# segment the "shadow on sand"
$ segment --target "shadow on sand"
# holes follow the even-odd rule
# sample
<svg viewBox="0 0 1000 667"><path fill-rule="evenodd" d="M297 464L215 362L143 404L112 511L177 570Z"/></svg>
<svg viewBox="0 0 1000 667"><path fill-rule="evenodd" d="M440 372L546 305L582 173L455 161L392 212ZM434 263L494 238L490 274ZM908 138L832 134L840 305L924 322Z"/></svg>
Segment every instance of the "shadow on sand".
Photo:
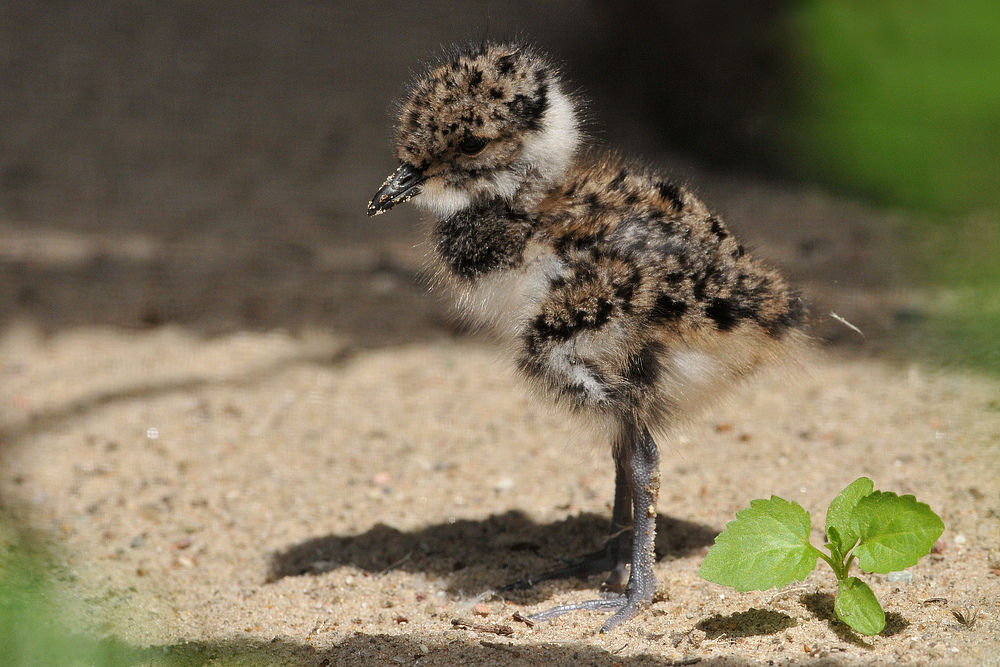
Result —
<svg viewBox="0 0 1000 667"><path fill-rule="evenodd" d="M756 662L731 656L716 658L692 658L676 661L653 655L622 656L598 647L577 643L511 644L501 639L495 641L470 634L468 640L442 642L439 636L369 634L357 632L328 649L317 649L309 645L279 638L267 642L239 639L207 643L186 643L131 652L134 657L121 665L141 663L169 667L194 667L202 665L287 666L330 667L338 666L412 664L477 666L482 665L503 665L513 667L545 665L586 665L590 667L669 667L697 664L701 667L748 667Z"/></svg>
<svg viewBox="0 0 1000 667"><path fill-rule="evenodd" d="M552 523L538 524L521 511L511 511L481 520L462 520L434 525L408 533L379 523L362 534L352 536L330 535L311 539L272 555L268 577L271 582L290 576L318 574L349 565L374 574L396 569L433 575L445 581L449 592L460 594L497 588L512 581L553 569L578 556L599 549L607 538L609 518L586 512ZM711 545L718 532L709 527L663 516L657 518L656 552L659 559L681 557ZM538 602L548 597L545 585L510 595L520 603ZM593 581L566 580L558 585L581 589L594 587Z"/></svg>

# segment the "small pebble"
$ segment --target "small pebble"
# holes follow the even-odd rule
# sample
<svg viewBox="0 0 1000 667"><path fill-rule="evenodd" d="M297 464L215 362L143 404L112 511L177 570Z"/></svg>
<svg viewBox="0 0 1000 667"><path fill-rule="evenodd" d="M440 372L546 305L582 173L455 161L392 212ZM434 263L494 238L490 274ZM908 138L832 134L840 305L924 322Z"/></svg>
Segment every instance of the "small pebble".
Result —
<svg viewBox="0 0 1000 667"><path fill-rule="evenodd" d="M887 582L892 583L910 583L913 579L913 574L908 571L897 571L888 573L886 577Z"/></svg>
<svg viewBox="0 0 1000 667"><path fill-rule="evenodd" d="M515 483L513 479L509 477L504 477L496 482L494 485L494 490L498 492L503 492L511 490L514 487Z"/></svg>
<svg viewBox="0 0 1000 667"><path fill-rule="evenodd" d="M189 538L183 538L172 543L170 547L173 550L183 550L189 548L192 544L192 540Z"/></svg>

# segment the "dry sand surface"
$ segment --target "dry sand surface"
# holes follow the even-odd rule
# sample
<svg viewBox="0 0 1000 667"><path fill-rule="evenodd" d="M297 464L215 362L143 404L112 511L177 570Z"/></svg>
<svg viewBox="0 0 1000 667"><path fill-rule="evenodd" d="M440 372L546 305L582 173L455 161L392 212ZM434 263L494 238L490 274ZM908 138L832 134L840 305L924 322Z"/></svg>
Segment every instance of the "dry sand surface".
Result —
<svg viewBox="0 0 1000 667"><path fill-rule="evenodd" d="M55 543L56 588L77 630L118 638L132 647L169 647L169 654L194 664L363 665L624 665L863 664L1000 665L1000 474L1000 389L994 381L931 371L919 364L894 364L838 349L816 352L793 375L764 379L663 445L657 573L662 594L649 611L608 636L596 634L604 615L579 613L531 628L511 616L590 597L600 580L552 582L525 593L495 595L499 586L601 545L610 510L614 475L606 446L521 393L487 342L447 328L432 298L376 267L356 284L359 310L419 303L412 343L377 344L378 339L305 327L293 333L238 331L210 336L174 325L140 328L74 327L46 334L30 323L11 324L0 342L0 398L3 439L0 486L5 503ZM773 494L801 502L819 527L825 506L843 486L864 474L881 489L914 494L941 514L947 526L938 551L910 570L913 579L891 582L883 574L867 577L889 613L888 636L860 637L831 618L834 577L822 570L788 590L740 594L697 578L696 571L716 532L752 499ZM952 613L978 611L975 625L964 627Z"/></svg>

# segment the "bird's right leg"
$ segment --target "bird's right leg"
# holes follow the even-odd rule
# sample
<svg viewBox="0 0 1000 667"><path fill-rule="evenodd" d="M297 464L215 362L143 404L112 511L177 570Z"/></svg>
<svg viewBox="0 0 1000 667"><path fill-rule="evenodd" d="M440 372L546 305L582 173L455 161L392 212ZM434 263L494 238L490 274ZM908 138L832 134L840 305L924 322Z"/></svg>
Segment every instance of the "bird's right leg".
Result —
<svg viewBox="0 0 1000 667"><path fill-rule="evenodd" d="M652 603L655 591L656 580L653 570L655 555L654 551L656 506L659 488L659 457L656 445L647 429L642 427L625 428L623 436L616 446L615 459L623 461L631 491L633 507L633 524L631 552L631 569L624 594L562 605L528 616L532 621L545 621L576 611L610 611L615 612L605 622L600 631L605 634L622 623L634 617Z"/></svg>

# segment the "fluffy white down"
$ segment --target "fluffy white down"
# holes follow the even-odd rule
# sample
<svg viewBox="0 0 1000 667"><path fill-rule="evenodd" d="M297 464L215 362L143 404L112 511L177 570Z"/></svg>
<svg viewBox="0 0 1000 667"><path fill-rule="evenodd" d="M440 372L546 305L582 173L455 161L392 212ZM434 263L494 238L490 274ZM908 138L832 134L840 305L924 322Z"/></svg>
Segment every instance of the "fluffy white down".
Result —
<svg viewBox="0 0 1000 667"><path fill-rule="evenodd" d="M544 126L542 131L528 135L523 145L522 158L525 164L536 169L543 179L550 183L560 178L565 174L580 143L581 139L579 124L572 101L562 92L557 83L552 83L548 95L549 105L543 117Z"/></svg>
<svg viewBox="0 0 1000 667"><path fill-rule="evenodd" d="M470 206L472 202L472 195L467 191L445 186L438 179L431 179L424 184L421 193L412 201L441 219L445 219Z"/></svg>
<svg viewBox="0 0 1000 667"><path fill-rule="evenodd" d="M549 248L533 242L525 249L524 264L516 269L486 275L463 289L459 299L459 308L475 324L489 327L511 342L523 333L527 324L537 311L537 305L547 292L552 279L565 273L566 266Z"/></svg>

